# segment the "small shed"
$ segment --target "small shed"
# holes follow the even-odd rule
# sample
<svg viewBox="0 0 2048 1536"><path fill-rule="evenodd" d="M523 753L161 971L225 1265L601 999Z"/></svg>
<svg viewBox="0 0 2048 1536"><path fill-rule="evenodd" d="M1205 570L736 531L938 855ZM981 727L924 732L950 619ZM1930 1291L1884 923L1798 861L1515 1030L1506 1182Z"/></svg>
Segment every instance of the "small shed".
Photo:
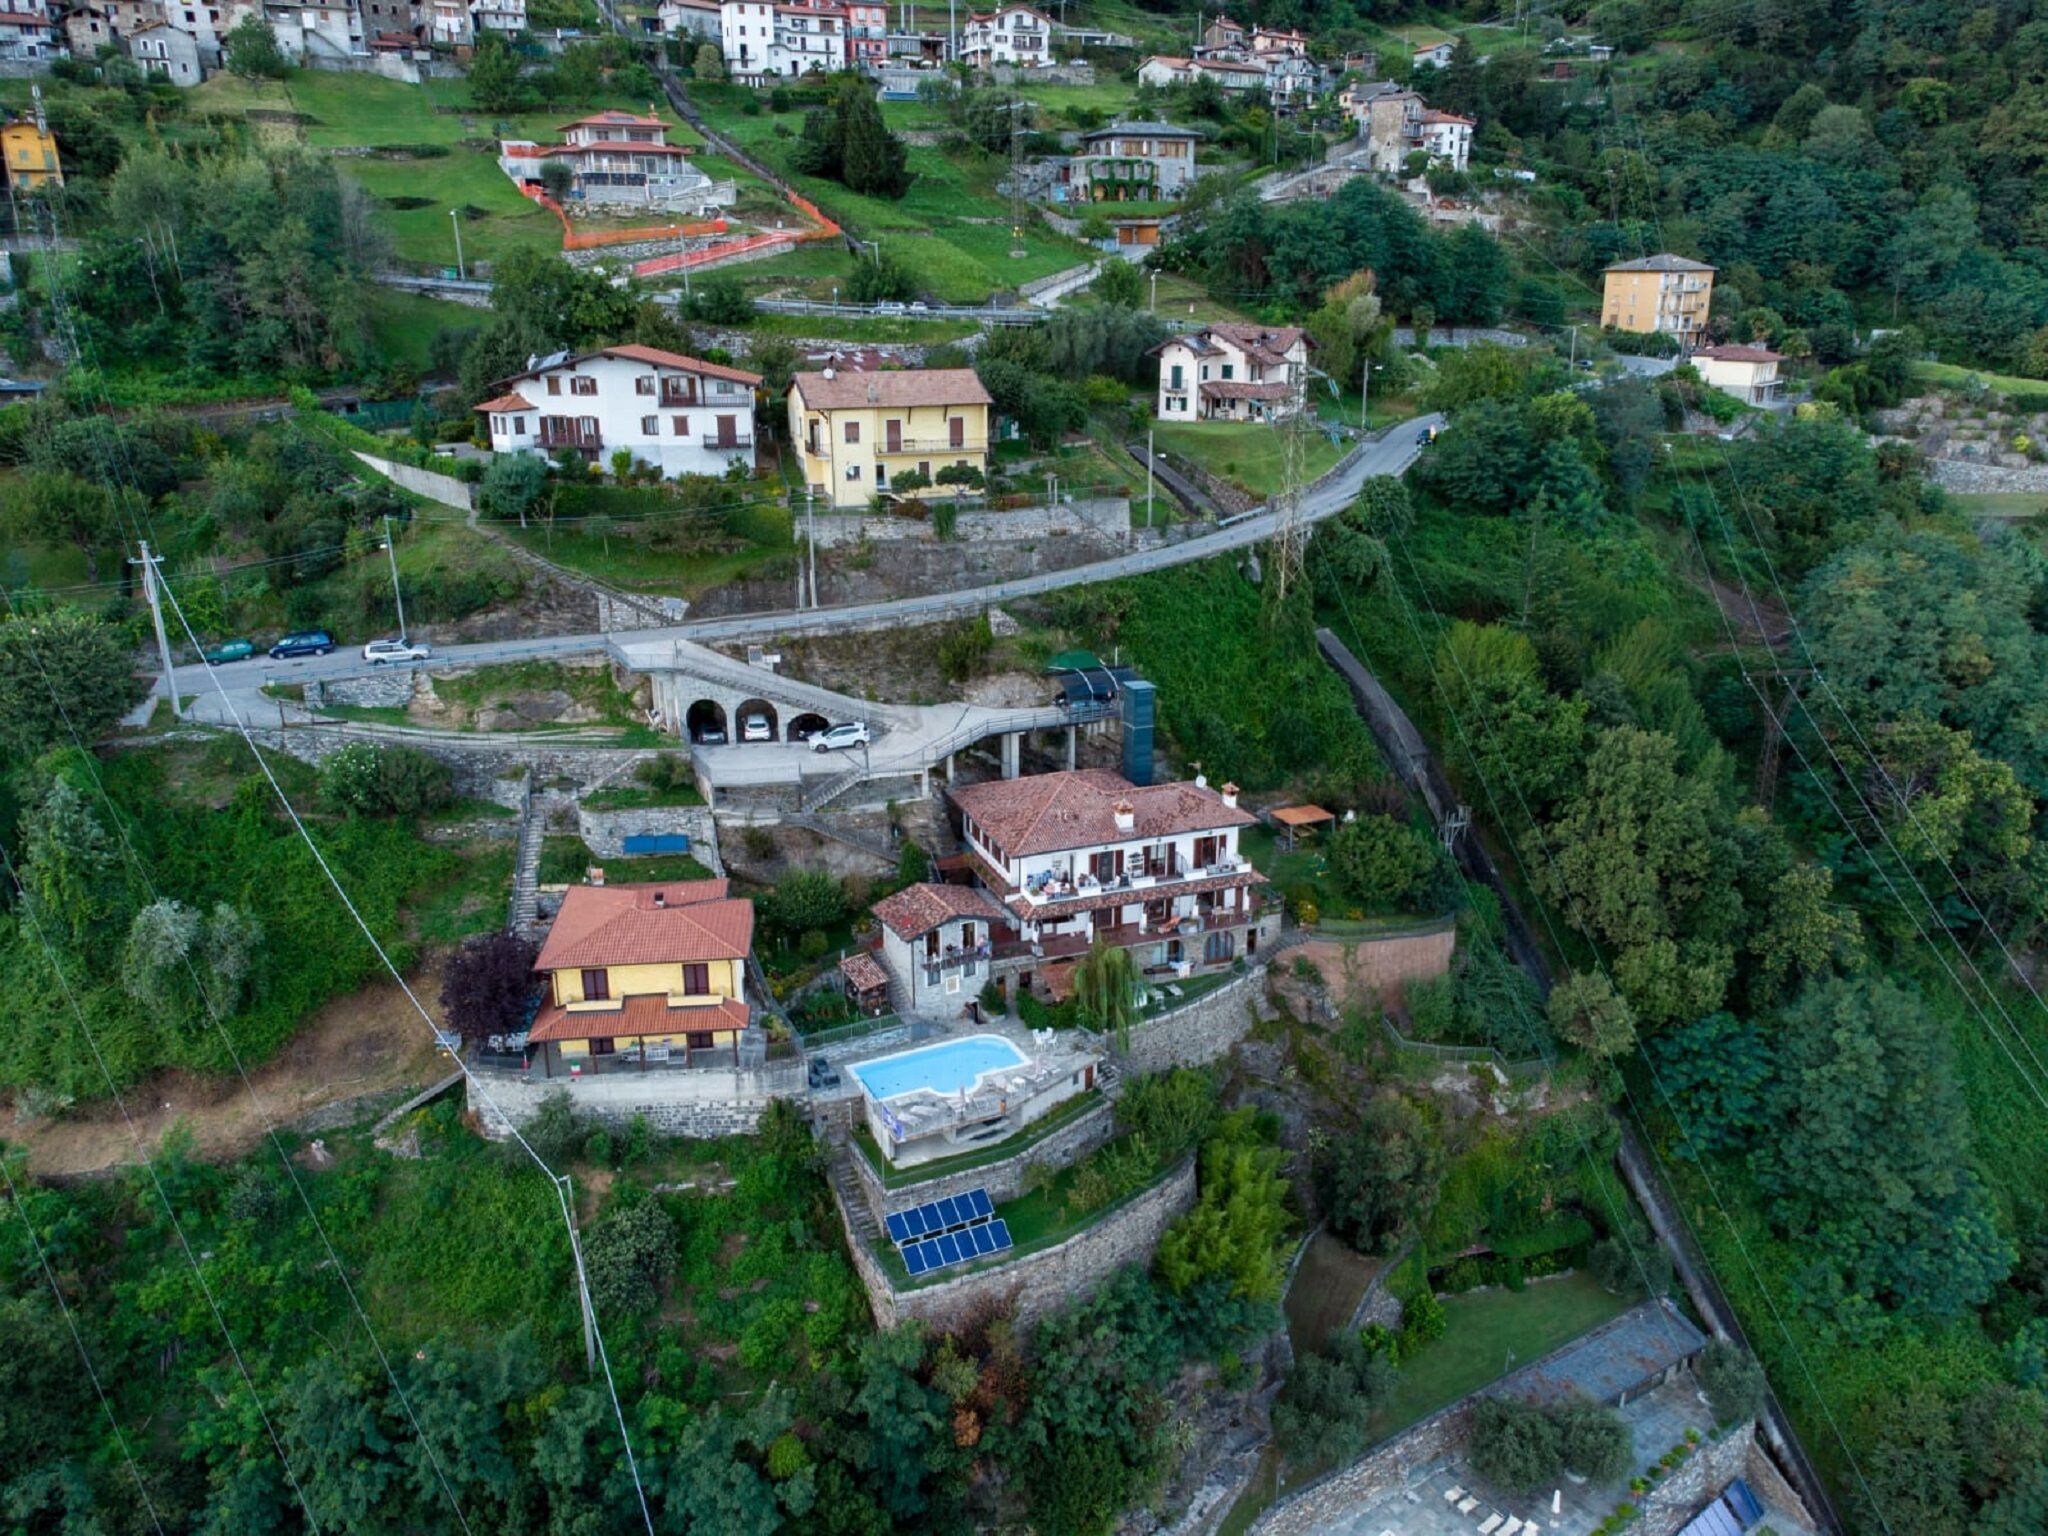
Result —
<svg viewBox="0 0 2048 1536"><path fill-rule="evenodd" d="M877 1016L889 1010L889 974L869 951L859 950L841 959L839 966L849 998L864 1016Z"/></svg>
<svg viewBox="0 0 2048 1536"><path fill-rule="evenodd" d="M1267 813L1272 822L1279 828L1285 840L1285 846L1292 851L1300 835L1336 821L1334 813L1315 805L1276 807Z"/></svg>

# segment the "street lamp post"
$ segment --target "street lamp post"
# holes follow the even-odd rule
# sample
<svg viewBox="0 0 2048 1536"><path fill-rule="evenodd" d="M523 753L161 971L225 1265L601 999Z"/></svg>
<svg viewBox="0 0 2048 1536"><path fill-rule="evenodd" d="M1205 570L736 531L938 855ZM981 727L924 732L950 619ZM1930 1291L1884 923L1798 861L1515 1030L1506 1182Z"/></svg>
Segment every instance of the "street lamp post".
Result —
<svg viewBox="0 0 2048 1536"><path fill-rule="evenodd" d="M385 547L389 557L394 590L394 598L398 622L399 639L403 640L407 638L408 633L403 611L402 592L395 555L395 541L390 518L387 514L384 519Z"/></svg>
<svg viewBox="0 0 2048 1536"><path fill-rule="evenodd" d="M1159 274L1156 270L1150 274L1151 289L1149 309L1153 313L1157 313L1157 286Z"/></svg>
<svg viewBox="0 0 2048 1536"><path fill-rule="evenodd" d="M1369 431L1369 390L1370 374L1378 366L1368 356L1364 362L1361 371L1361 433Z"/></svg>
<svg viewBox="0 0 2048 1536"><path fill-rule="evenodd" d="M452 208L449 213L454 233L458 279L466 278L466 272L460 235L460 211Z"/></svg>

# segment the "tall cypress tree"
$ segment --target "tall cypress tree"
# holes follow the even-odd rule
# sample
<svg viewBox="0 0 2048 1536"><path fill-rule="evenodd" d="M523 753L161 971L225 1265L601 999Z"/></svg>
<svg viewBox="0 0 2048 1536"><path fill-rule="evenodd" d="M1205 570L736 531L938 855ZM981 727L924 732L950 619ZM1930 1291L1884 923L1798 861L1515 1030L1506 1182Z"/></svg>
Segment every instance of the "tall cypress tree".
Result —
<svg viewBox="0 0 2048 1536"><path fill-rule="evenodd" d="M853 192L895 199L902 197L913 178L907 170L907 149L886 127L875 100L863 82L850 81L842 87L838 105L842 181Z"/></svg>

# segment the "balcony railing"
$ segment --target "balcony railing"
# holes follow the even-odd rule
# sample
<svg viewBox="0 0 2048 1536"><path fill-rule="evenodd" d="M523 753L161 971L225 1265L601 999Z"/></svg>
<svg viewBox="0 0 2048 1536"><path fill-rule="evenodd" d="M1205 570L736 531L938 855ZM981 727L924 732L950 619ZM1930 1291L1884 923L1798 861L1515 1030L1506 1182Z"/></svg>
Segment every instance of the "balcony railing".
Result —
<svg viewBox="0 0 2048 1536"><path fill-rule="evenodd" d="M1121 875L1105 879L1085 873L1068 880L1049 880L1034 887L1029 885L1021 892L1031 904L1038 906L1107 894L1144 892L1177 882L1222 877L1246 872L1251 866L1242 856L1201 866L1184 865L1176 861L1163 865L1149 865L1128 869Z"/></svg>
<svg viewBox="0 0 2048 1536"><path fill-rule="evenodd" d="M986 444L970 440L955 442L949 437L900 437L893 440L885 438L878 446L883 454L902 454L926 452L943 453L981 453Z"/></svg>
<svg viewBox="0 0 2048 1536"><path fill-rule="evenodd" d="M735 436L722 436L715 434L703 434L699 440L702 447L737 451L751 449L754 445L753 435Z"/></svg>
<svg viewBox="0 0 2048 1536"><path fill-rule="evenodd" d="M944 972L957 969L970 969L993 956L994 948L991 942L985 941L977 945L965 947L952 946L941 957L921 956L919 962L926 971L928 984L936 984Z"/></svg>
<svg viewBox="0 0 2048 1536"><path fill-rule="evenodd" d="M601 432L567 428L551 427L543 420L539 438L542 448L571 448L583 451L595 451L603 448Z"/></svg>

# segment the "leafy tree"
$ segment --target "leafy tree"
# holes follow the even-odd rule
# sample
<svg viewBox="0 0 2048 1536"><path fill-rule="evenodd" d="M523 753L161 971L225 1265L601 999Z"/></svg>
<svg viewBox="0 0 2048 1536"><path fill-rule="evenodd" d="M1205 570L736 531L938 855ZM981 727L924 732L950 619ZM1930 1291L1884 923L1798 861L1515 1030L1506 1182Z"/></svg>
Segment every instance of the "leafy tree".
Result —
<svg viewBox="0 0 2048 1536"><path fill-rule="evenodd" d="M1735 496L1723 499L1721 515L1732 529L1748 529L1750 517L1780 551L1780 569L1801 575L1849 530L1868 520L1877 510L1879 495L1875 456L1853 424L1839 420L1786 418L1767 424L1756 436L1737 445L1731 454Z"/></svg>
<svg viewBox="0 0 2048 1536"><path fill-rule="evenodd" d="M1099 940L1076 966L1073 979L1073 993L1080 1015L1099 1033L1115 1035L1121 1049L1128 1053L1130 1028L1138 1012L1139 971L1131 950Z"/></svg>
<svg viewBox="0 0 2048 1536"><path fill-rule="evenodd" d="M915 176L907 170L907 149L887 128L871 90L858 78L849 78L840 86L831 104L808 114L790 161L799 172L842 182L852 192L895 200L903 196Z"/></svg>
<svg viewBox="0 0 2048 1536"><path fill-rule="evenodd" d="M203 923L200 913L174 899L160 898L139 910L131 923L124 958L123 982L132 996L174 1027L187 1023L195 1012L198 999L193 958L200 941Z"/></svg>
<svg viewBox="0 0 2048 1536"><path fill-rule="evenodd" d="M26 761L74 737L89 745L104 735L129 708L139 694L129 650L113 626L68 607L14 615L0 619L0 756Z"/></svg>
<svg viewBox="0 0 2048 1536"><path fill-rule="evenodd" d="M1438 845L1416 829L1383 814L1366 814L1344 824L1329 839L1327 857L1330 869L1347 893L1369 904L1410 910L1435 904L1443 898L1444 868Z"/></svg>
<svg viewBox="0 0 2048 1536"><path fill-rule="evenodd" d="M1777 1198L1773 1218L1786 1227L1813 1233L1832 1274L1807 1283L1814 1304L1838 1306L1851 1296L1917 1316L1945 1319L1982 1303L2013 1262L2012 1247L1999 1233L1986 1193L1970 1165L1968 1116L1955 1075L1949 1035L1917 996L1887 979L1861 977L1812 983L1780 1017L1775 1078L1766 1103L1775 1132L1751 1160L1761 1187Z"/></svg>
<svg viewBox="0 0 2048 1536"><path fill-rule="evenodd" d="M1314 1163L1316 1194L1332 1232L1361 1253L1390 1254L1411 1238L1427 1221L1438 1200L1444 1160L1440 1134L1405 1098L1381 1095L1367 1103L1354 1130L1328 1145Z"/></svg>
<svg viewBox="0 0 2048 1536"><path fill-rule="evenodd" d="M899 849L897 876L900 883L905 885L916 884L927 879L930 872L930 857L915 839L905 839Z"/></svg>
<svg viewBox="0 0 2048 1536"><path fill-rule="evenodd" d="M915 273L891 252L880 252L871 260L857 261L847 280L845 294L849 303L864 304L906 300L916 297L917 279Z"/></svg>
<svg viewBox="0 0 2048 1536"><path fill-rule="evenodd" d="M677 1240L676 1227L657 1200L647 1196L622 1205L602 1218L581 1240L593 1303L601 1315L638 1315L652 1309L659 1300L660 1290L675 1267Z"/></svg>
<svg viewBox="0 0 2048 1536"><path fill-rule="evenodd" d="M1759 1025L1719 1011L1658 1035L1647 1048L1660 1098L1669 1098L1671 1113L1686 1133L1674 1139L1673 1151L1688 1160L1729 1155L1746 1149L1767 1123L1766 1097L1772 1069L1771 1053Z"/></svg>
<svg viewBox="0 0 2048 1536"><path fill-rule="evenodd" d="M1162 1235L1156 1254L1156 1268L1167 1289L1178 1296L1209 1280L1224 1282L1230 1297L1264 1303L1278 1297L1282 1275L1277 1244L1287 1224L1285 1180L1280 1176L1280 1149L1262 1144L1252 1129L1248 1110L1225 1116L1201 1151L1198 1203Z"/></svg>
<svg viewBox="0 0 2048 1536"><path fill-rule="evenodd" d="M1474 1470L1507 1493L1526 1496L1553 1483L1563 1465L1561 1438L1557 1425L1541 1409L1510 1397L1484 1397L1476 1404L1472 1416L1467 1453Z"/></svg>
<svg viewBox="0 0 2048 1536"><path fill-rule="evenodd" d="M321 763L320 787L323 799L332 810L361 815L409 816L437 808L452 799L452 774L447 765L417 749L404 746L380 746L357 741L341 748Z"/></svg>
<svg viewBox="0 0 2048 1536"><path fill-rule="evenodd" d="M226 62L231 73L246 79L283 79L288 72L289 61L277 41L274 31L262 14L253 12L246 15L232 27L225 41Z"/></svg>
<svg viewBox="0 0 2048 1536"><path fill-rule="evenodd" d="M1397 1372L1385 1353L1369 1350L1358 1333L1340 1329L1333 1332L1324 1351L1299 1357L1272 1411L1274 1434L1295 1465L1344 1464L1356 1458L1369 1443L1371 1418L1390 1396Z"/></svg>
<svg viewBox="0 0 2048 1536"><path fill-rule="evenodd" d="M88 581L98 582L102 555L123 537L123 519L114 494L105 486L65 471L38 471L12 484L7 497L7 522L18 538L70 545L84 556Z"/></svg>
<svg viewBox="0 0 2048 1536"><path fill-rule="evenodd" d="M1133 1132L1161 1159L1174 1158L1196 1146L1205 1136L1216 1115L1216 1086L1209 1074L1196 1068L1177 1067L1165 1072L1149 1073L1127 1079L1116 1106L1117 1125Z"/></svg>
<svg viewBox="0 0 2048 1536"><path fill-rule="evenodd" d="M845 892L840 883L825 871L816 869L792 869L782 874L761 903L766 921L783 935L795 935L811 929L830 929L843 917L846 909Z"/></svg>
<svg viewBox="0 0 2048 1536"><path fill-rule="evenodd" d="M1144 303L1144 280L1135 265L1113 256L1104 260L1092 285L1092 290L1104 305L1116 308L1135 309Z"/></svg>
<svg viewBox="0 0 2048 1536"><path fill-rule="evenodd" d="M725 73L723 56L717 45L707 41L699 46L693 56L691 70L693 76L699 80L716 81L724 79Z"/></svg>
<svg viewBox="0 0 2048 1536"><path fill-rule="evenodd" d="M68 958L85 959L117 940L129 922L134 901L115 841L90 801L68 774L53 775L45 791L23 817L19 866L21 891L31 926L41 941Z"/></svg>
<svg viewBox="0 0 2048 1536"><path fill-rule="evenodd" d="M574 173L566 162L550 159L542 163L539 173L539 179L545 194L559 204L567 200L574 189Z"/></svg>
<svg viewBox="0 0 2048 1536"><path fill-rule="evenodd" d="M529 514L538 511L549 486L549 466L539 454L523 453L493 454L478 488L480 508L488 515L500 519L517 518L523 528Z"/></svg>
<svg viewBox="0 0 2048 1536"><path fill-rule="evenodd" d="M2048 1464L2048 1403L2039 1391L1993 1380L1979 1387L1957 1405L1955 1419L1957 1438L1964 1457L1963 1482L1971 1497L1989 1502L2025 1486L2030 1473Z"/></svg>
<svg viewBox="0 0 2048 1536"><path fill-rule="evenodd" d="M1717 1340L1709 1344L1696 1369L1702 1388L1706 1393L1717 1423L1723 1425L1736 1424L1755 1418L1762 1410L1766 1389L1766 1381L1762 1368L1751 1354L1740 1346L1729 1341Z"/></svg>
<svg viewBox="0 0 2048 1536"><path fill-rule="evenodd" d="M471 937L452 955L444 972L440 1002L446 1022L467 1041L478 1041L489 1035L515 1030L536 988L533 966L536 951L532 942L505 931Z"/></svg>
<svg viewBox="0 0 2048 1536"><path fill-rule="evenodd" d="M1557 1427L1560 1461L1564 1470L1596 1484L1616 1483L1629 1471L1633 1461L1633 1438L1627 1423L1612 1409L1583 1398L1552 1407L1549 1415Z"/></svg>
<svg viewBox="0 0 2048 1536"><path fill-rule="evenodd" d="M1634 1022L1626 1000L1617 993L1606 976L1598 971L1578 971L1554 988L1547 1004L1551 1025L1560 1038L1601 1059L1626 1054L1635 1044Z"/></svg>
<svg viewBox="0 0 2048 1536"><path fill-rule="evenodd" d="M501 114L517 111L525 104L529 95L519 58L510 45L494 33L486 32L478 38L467 75L472 100L480 111Z"/></svg>
<svg viewBox="0 0 2048 1536"><path fill-rule="evenodd" d="M1877 1519L1936 1536L1959 1536L1968 1528L1966 1504L1961 1487L1964 1461L1949 1410L1935 1390L1921 1386L1878 1400L1869 1429L1870 1454L1859 1458L1864 1470L1855 1495L1865 1521Z"/></svg>

